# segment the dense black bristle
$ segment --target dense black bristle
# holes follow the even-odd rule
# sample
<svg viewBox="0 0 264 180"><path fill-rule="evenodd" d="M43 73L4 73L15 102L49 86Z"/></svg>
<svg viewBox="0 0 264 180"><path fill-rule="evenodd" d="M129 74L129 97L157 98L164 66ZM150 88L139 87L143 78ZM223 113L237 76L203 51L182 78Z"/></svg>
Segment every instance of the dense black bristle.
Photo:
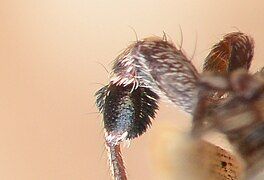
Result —
<svg viewBox="0 0 264 180"><path fill-rule="evenodd" d="M98 111L102 113L104 108L105 101L105 97L107 92L107 87L109 86L104 86L95 93L96 99L96 105L98 108L100 110Z"/></svg>
<svg viewBox="0 0 264 180"><path fill-rule="evenodd" d="M155 118L155 112L158 108L157 101L159 99L158 95L154 93L154 92L147 88L141 88L141 87L132 92L131 97L135 110L135 118L132 126L131 127L130 131L128 131L128 139L134 138L144 133L151 124L151 118Z"/></svg>
<svg viewBox="0 0 264 180"><path fill-rule="evenodd" d="M126 86L118 86L114 84L111 84L102 88L96 93L97 98L96 102L99 109L103 113L104 119L104 127L107 133L112 137L114 142L118 137L127 132L126 139L132 139L139 136L144 133L151 124L151 118L155 118L155 112L158 108L157 101L159 98L157 94L153 92L149 89L144 87L139 87L131 92L132 85Z"/></svg>

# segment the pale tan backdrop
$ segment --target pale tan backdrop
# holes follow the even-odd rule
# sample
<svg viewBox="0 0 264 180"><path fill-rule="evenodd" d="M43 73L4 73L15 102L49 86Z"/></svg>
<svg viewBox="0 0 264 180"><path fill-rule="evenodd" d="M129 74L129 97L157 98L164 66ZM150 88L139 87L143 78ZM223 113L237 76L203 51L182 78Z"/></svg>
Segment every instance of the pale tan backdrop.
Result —
<svg viewBox="0 0 264 180"><path fill-rule="evenodd" d="M103 1L97 0L1 0L0 5L0 180L81 180L96 179L100 180L109 179L103 140L101 117L92 113L97 111L94 105L94 92L102 86L96 83L106 83L108 79L108 74L98 62L102 63L109 69L110 63L123 48L136 39L131 26L135 29L139 38L154 35L161 35L164 30L175 41L180 41L180 25L183 31L184 40L183 47L190 57L195 49L195 41L197 37L196 53L193 61L196 67L201 70L202 60L208 52L208 48L225 33L239 29L253 36L255 40L256 50L252 71L256 70L259 65L263 66L264 48L264 4L262 0L224 0L220 1L204 0L126 0ZM147 179L154 179L153 170L149 146L153 130L133 142L131 147L125 150L126 161L129 177L134 180ZM190 118L182 112L176 111L169 107L163 105L153 126L157 128L161 121L169 120L183 126L185 120Z"/></svg>

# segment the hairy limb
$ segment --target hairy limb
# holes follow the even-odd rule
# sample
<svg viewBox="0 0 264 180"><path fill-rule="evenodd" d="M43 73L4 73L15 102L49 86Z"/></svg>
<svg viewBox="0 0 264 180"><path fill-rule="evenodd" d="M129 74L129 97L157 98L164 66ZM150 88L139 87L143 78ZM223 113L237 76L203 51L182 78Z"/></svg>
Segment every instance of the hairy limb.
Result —
<svg viewBox="0 0 264 180"><path fill-rule="evenodd" d="M131 92L133 85L123 86L119 86L110 83L110 84L102 88L96 93L97 99L97 105L99 109L103 114L103 119L105 131L105 137L106 145L108 152L109 161L113 177L116 180L125 180L127 179L125 171L125 167L122 159L120 147L120 143L127 140L137 137L146 131L151 124L150 118L154 118L155 114L155 110L159 107L157 105L158 97L155 93L144 87L139 87L135 89Z"/></svg>
<svg viewBox="0 0 264 180"><path fill-rule="evenodd" d="M242 68L248 70L250 67L254 52L254 43L253 39L249 36L241 32L231 32L233 33L226 34L221 41L213 46L211 51L206 58L205 61L203 68L204 71L208 71L215 72L222 74L228 74L233 71L237 69Z"/></svg>
<svg viewBox="0 0 264 180"><path fill-rule="evenodd" d="M154 118L155 112L158 108L157 102L160 96L165 97L181 107L186 111L192 113L196 99L196 82L198 78L198 74L195 68L183 53L165 39L155 38L147 38L130 45L127 49L116 58L112 73L112 77L110 83L99 90L96 94L97 98L96 103L100 111L103 115L104 126L106 133L105 139L107 147L109 150L108 156L113 175L115 179L126 179L125 170L120 151L120 143L126 140L130 140L139 136L144 133L151 124L151 118Z"/></svg>
<svg viewBox="0 0 264 180"><path fill-rule="evenodd" d="M118 180L127 180L127 174L126 176L125 166L122 157L120 145L110 145L106 144L106 148L108 152L108 155L110 167L113 179Z"/></svg>
<svg viewBox="0 0 264 180"><path fill-rule="evenodd" d="M113 69L114 76L111 81L114 84L121 85L134 84L134 87L146 87L157 93L159 95L165 97L189 113L192 113L196 102L197 93L196 88L196 83L199 75L195 68L182 51L176 48L172 43L160 38L146 38L129 46L122 54L117 57Z"/></svg>

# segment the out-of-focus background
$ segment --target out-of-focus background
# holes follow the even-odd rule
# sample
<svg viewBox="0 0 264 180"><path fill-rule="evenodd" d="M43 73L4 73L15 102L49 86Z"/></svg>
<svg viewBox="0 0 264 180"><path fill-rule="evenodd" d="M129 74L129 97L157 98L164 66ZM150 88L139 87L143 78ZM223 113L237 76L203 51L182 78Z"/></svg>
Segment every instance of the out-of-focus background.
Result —
<svg viewBox="0 0 264 180"><path fill-rule="evenodd" d="M255 40L255 55L251 71L256 71L260 66L264 66L263 60L264 54L264 3L260 0L251 1L231 0L216 1L208 0L129 0L102 1L80 0L13 0L5 1L1 0L0 5L0 180L65 180L110 179L106 155L104 149L101 117L96 113L94 92L109 80L109 75L101 64L110 69L112 60L130 43L136 40L134 29L139 38L155 35L161 36L164 30L175 43L180 43L181 38L180 25L183 32L183 47L190 58L195 50L193 62L200 72L202 63L211 46L221 38L224 34L238 29L253 36ZM183 128L188 127L189 116L175 108L162 103L160 110L151 130L141 137L133 141L129 149L124 149L129 179L155 179L151 150L152 135L162 122L171 121Z"/></svg>

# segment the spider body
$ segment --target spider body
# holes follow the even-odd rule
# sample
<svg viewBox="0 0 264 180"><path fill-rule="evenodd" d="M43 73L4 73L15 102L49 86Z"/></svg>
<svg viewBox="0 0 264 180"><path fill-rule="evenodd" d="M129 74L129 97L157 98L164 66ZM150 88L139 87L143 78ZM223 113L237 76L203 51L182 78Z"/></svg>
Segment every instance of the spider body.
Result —
<svg viewBox="0 0 264 180"><path fill-rule="evenodd" d="M96 93L97 99L96 103L100 111L103 115L106 145L109 151L109 159L114 179L120 180L127 179L121 155L120 146L121 142L135 138L143 134L151 124L151 118L155 118L155 112L158 108L157 103L160 97L166 99L179 106L185 111L193 115L193 126L192 135L195 140L209 129L215 128L226 134L231 143L237 147L239 152L248 164L248 167L257 160L249 154L257 152L259 160L264 157L263 150L263 108L256 108L256 102L262 101L263 95L263 78L259 81L254 77L246 72L236 71L241 68L248 71L252 60L254 44L252 38L240 32L235 32L226 35L221 41L214 46L205 61L204 67L204 71L214 72L215 76L210 73L200 75L184 53L165 38L147 38L132 44L119 55L116 59L113 67L112 76L109 84L102 88ZM248 117L248 125L246 120L241 120L237 117L233 118L231 117L246 111L252 116Z"/></svg>

